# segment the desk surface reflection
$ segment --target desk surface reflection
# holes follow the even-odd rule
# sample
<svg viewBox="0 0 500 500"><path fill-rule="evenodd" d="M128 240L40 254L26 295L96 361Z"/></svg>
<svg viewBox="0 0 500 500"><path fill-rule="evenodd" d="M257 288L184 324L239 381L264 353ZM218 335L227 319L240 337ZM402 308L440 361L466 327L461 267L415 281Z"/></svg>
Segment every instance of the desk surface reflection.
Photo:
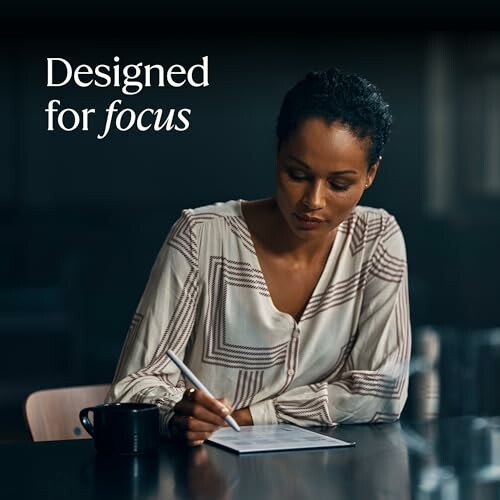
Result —
<svg viewBox="0 0 500 500"><path fill-rule="evenodd" d="M357 444L355 448L267 453L241 456L209 445L187 450L162 441L158 456L128 457L105 457L96 455L90 440L37 443L1 443L2 498L93 499L230 499L252 499L282 498L293 499L324 498L347 499L481 499L500 498L500 418L484 418L460 417L421 423L405 423L346 426L327 430L319 428L314 430Z"/></svg>

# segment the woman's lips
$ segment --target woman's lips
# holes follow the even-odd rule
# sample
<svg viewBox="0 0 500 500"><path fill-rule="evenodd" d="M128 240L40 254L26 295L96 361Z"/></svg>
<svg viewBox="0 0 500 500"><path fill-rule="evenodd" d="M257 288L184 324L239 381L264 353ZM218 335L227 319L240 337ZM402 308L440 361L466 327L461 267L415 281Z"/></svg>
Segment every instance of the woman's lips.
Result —
<svg viewBox="0 0 500 500"><path fill-rule="evenodd" d="M294 212L294 216L299 223L300 226L306 229L312 229L316 228L324 222L326 222L323 220L315 217L311 217L304 215L300 215Z"/></svg>

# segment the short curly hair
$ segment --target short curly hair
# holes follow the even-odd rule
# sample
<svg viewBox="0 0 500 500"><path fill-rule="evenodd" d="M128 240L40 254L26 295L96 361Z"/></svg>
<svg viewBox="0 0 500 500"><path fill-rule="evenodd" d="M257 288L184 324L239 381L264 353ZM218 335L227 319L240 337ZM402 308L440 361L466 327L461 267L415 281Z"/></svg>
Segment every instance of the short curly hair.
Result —
<svg viewBox="0 0 500 500"><path fill-rule="evenodd" d="M332 68L327 70L311 72L288 91L282 103L277 122L276 130L279 150L281 146L295 131L304 120L315 117L324 119L328 124L338 122L344 125L359 139L369 139L368 163L369 167L378 161L382 154L383 149L389 137L392 124L392 115L388 105L375 85L364 78L355 74L344 72L336 68Z"/></svg>

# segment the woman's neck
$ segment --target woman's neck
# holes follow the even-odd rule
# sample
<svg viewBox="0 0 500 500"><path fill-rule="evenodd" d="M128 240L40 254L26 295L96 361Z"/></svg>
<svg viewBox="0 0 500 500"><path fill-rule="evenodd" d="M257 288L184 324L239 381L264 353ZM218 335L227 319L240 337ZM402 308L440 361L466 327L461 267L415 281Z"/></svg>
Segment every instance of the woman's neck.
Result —
<svg viewBox="0 0 500 500"><path fill-rule="evenodd" d="M244 215L253 238L258 241L260 246L270 253L291 259L296 262L307 263L327 254L330 250L335 238L336 229L322 238L306 239L299 238L291 231L280 210L274 198L269 198L245 203Z"/></svg>

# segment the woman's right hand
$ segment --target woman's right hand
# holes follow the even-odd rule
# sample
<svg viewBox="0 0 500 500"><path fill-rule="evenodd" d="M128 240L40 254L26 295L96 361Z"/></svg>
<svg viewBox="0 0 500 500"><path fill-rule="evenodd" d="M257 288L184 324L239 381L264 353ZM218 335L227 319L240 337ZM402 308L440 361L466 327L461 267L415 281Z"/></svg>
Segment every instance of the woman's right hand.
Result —
<svg viewBox="0 0 500 500"><path fill-rule="evenodd" d="M173 438L184 442L190 446L197 446L202 444L216 429L229 426L223 418L233 412L229 401L224 398L218 399L214 399L201 390L192 390L188 389L184 393L183 399L176 404L173 409L174 413L173 417L169 420L169 428Z"/></svg>

